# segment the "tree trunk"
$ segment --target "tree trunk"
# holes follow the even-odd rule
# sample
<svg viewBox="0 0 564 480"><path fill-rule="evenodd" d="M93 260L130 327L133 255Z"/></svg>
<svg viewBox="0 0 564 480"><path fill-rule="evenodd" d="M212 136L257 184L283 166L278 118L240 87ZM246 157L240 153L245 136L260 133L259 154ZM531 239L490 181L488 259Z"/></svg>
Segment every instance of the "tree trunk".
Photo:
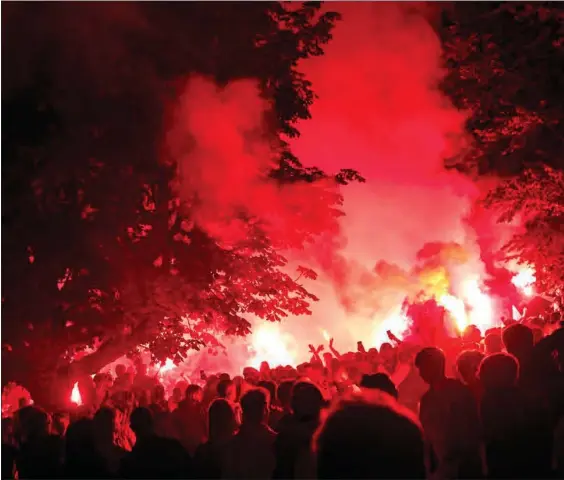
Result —
<svg viewBox="0 0 564 480"><path fill-rule="evenodd" d="M140 344L147 342L156 333L150 328L150 318L148 315L135 329L131 334L118 335L108 339L94 352L76 361L68 363L55 369L55 362L47 359L40 359L36 362L30 362L29 357L24 360L18 358L12 354L2 353L2 384L12 381L21 385L29 391L35 404L50 411L61 409L68 410L73 386L82 378L97 373L106 365L116 360Z"/></svg>
<svg viewBox="0 0 564 480"><path fill-rule="evenodd" d="M82 378L97 373L106 365L116 360L141 343L139 335L129 335L112 338L105 342L94 352L74 362L64 365L57 370L42 370L39 363L36 368L28 369L15 377L6 379L14 381L23 386L29 391L35 404L49 411L60 410L58 409L68 410L73 386Z"/></svg>

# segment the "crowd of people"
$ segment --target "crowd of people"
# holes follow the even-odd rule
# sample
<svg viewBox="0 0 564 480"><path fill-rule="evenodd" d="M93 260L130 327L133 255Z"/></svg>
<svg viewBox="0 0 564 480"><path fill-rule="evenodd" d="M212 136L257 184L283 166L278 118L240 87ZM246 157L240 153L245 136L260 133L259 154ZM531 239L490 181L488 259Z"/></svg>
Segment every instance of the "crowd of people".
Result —
<svg viewBox="0 0 564 480"><path fill-rule="evenodd" d="M560 319L550 325L532 321L481 332L474 326L442 345L427 346L399 340L390 334L390 342L367 350L360 341L356 352L338 353L331 340L328 346L309 346L312 360L297 366L269 366L265 361L259 369L245 368L242 376L231 377L224 373L201 377L201 383L178 382L169 396L156 377L148 375L146 366L139 364L133 377L122 364L115 367L115 375L97 374L91 384L81 385L82 406L62 411L46 411L35 405L24 406L2 421L2 478L226 478L257 479L280 478L564 478L564 329Z"/></svg>

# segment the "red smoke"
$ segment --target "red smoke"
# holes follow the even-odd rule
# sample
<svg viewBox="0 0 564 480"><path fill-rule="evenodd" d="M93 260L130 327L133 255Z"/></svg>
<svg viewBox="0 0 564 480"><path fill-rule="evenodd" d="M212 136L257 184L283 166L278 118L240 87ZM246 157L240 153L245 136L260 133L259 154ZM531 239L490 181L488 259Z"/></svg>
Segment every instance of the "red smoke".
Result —
<svg viewBox="0 0 564 480"><path fill-rule="evenodd" d="M342 13L344 19L338 25L324 56L304 62L301 67L312 82L319 97L311 108L312 120L299 125L302 135L293 145L294 151L302 161L330 171L345 166L358 169L368 182L349 186L344 190L346 215L341 222L344 247L337 256L322 259L324 265L339 266L339 270L329 269L329 274L339 287L338 297L346 299L348 309L357 310L362 317L343 326L346 314L335 314L335 302L323 303L330 293L314 290L322 300L320 305L314 307L314 314L335 324L332 330L348 338L347 343L352 344L354 337L374 328L374 319L383 318L400 303L406 292L383 285L379 288L369 281L370 289L361 288L367 276L380 259L409 271L416 265L416 253L428 242L456 242L462 245L471 257L462 272L481 275L482 267L474 235L464 220L478 192L474 184L459 174L444 170L443 161L465 142L464 115L453 107L437 87L443 74L440 41L425 17L401 4L375 3L333 3L328 6ZM324 315L331 310L331 317Z"/></svg>
<svg viewBox="0 0 564 480"><path fill-rule="evenodd" d="M463 136L463 115L454 109L436 87L442 73L440 60L441 50L439 41L431 27L422 16L406 13L400 4L362 3L338 4L329 5L343 13L343 21L339 23L324 56L306 61L302 67L312 82L319 98L311 108L313 119L298 125L303 135L293 145L295 153L307 164L315 164L326 170L334 170L343 165L359 170L367 180L366 184L348 186L344 192L346 216L342 222L347 242L345 254L371 266L381 258L407 268L413 264L417 252L426 242L443 241L465 241L467 234L463 220L475 191L471 182L459 175L443 170L444 156L454 153L455 139Z"/></svg>
<svg viewBox="0 0 564 480"><path fill-rule="evenodd" d="M255 218L262 222L277 248L301 247L308 235L337 230L338 226L325 198L335 197L335 186L325 182L314 185L303 183L280 186L268 177L281 147L279 139L269 137L264 119L271 106L260 96L257 84L249 79L233 82L221 88L208 79L196 76L189 79L178 104L172 127L168 134L167 143L171 156L178 162L178 187L182 201L189 205L196 223L219 241L229 246L244 241L249 235L247 217Z"/></svg>
<svg viewBox="0 0 564 480"><path fill-rule="evenodd" d="M466 140L463 113L456 110L437 87L443 73L440 41L421 10L402 4L378 3L330 3L326 7L343 15L323 56L304 61L298 68L306 74L319 98L311 108L312 119L297 125L302 135L290 145L305 166L317 166L330 173L342 168L356 168L368 181L364 184L353 184L343 189L346 216L336 224L318 190L325 192L324 186L277 187L265 179L278 145L264 133L262 118L269 108L251 81L239 81L221 90L205 79L191 78L178 111L176 139L192 138L189 146L172 142L172 148L180 162L181 190L186 201L198 196L197 221L221 241L244 238L243 224L236 219L242 209L271 222L271 231L278 245L302 245L304 237L300 230L318 232L328 228L331 233L305 252L291 254L294 260L309 260L323 274L318 281L306 285L322 300L313 307L313 318L288 319L284 325L274 327L293 336L299 345L323 341L322 330L336 337L338 346L351 347L361 338L369 346L384 341L386 328L400 335L407 325L401 310L403 299L421 288L439 288L428 283L430 278L440 278L455 295L462 294L468 279L478 286L485 276L475 233L465 221L480 191L467 177L444 170L443 159L458 152ZM439 248L436 258L418 258L418 252L429 243L462 245L466 261L444 258ZM440 271L424 271L439 258ZM254 336L259 337L261 326L257 325Z"/></svg>

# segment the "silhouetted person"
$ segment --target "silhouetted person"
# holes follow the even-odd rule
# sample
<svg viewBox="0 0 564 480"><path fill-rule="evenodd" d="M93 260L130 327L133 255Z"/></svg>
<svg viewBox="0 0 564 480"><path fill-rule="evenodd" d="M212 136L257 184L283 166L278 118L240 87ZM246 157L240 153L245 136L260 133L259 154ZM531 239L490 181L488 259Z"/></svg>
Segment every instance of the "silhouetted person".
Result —
<svg viewBox="0 0 564 480"><path fill-rule="evenodd" d="M429 347L420 351L416 356L415 363L423 380L429 385L429 390L422 396L420 404L420 419L433 454L429 461L429 470L436 473L439 478L476 478L482 475L480 452L480 442L479 419L476 402L470 390L460 382L446 377L445 372L445 355L439 348ZM432 464L433 457L437 460L437 465Z"/></svg>
<svg viewBox="0 0 564 480"><path fill-rule="evenodd" d="M16 472L16 460L18 451L15 444L13 418L9 417L2 418L2 449L1 453L2 467L2 479L14 479Z"/></svg>
<svg viewBox="0 0 564 480"><path fill-rule="evenodd" d="M502 336L503 343L508 353L512 355L519 361L520 373L519 383L525 387L531 387L535 384L533 358L534 339L532 330L527 326L520 324L514 324L504 329Z"/></svg>
<svg viewBox="0 0 564 480"><path fill-rule="evenodd" d="M153 415L156 435L173 438L175 437L175 430L173 424L172 414L169 410L169 404L166 398L166 392L163 385L159 384L153 388L152 397L152 402L149 407Z"/></svg>
<svg viewBox="0 0 564 480"><path fill-rule="evenodd" d="M397 351L390 343L386 342L381 345L380 349L379 356L381 360L381 366L389 375L393 374L396 368L397 362Z"/></svg>
<svg viewBox="0 0 564 480"><path fill-rule="evenodd" d="M104 460L106 469L113 475L117 474L119 470L121 460L127 452L124 449L118 446L115 441L115 437L118 429L117 420L117 413L115 409L108 407L103 407L96 412L93 418L94 437L95 445L99 454Z"/></svg>
<svg viewBox="0 0 564 480"><path fill-rule="evenodd" d="M277 401L278 405L282 412L276 422L276 425L272 427L275 431L279 431L283 426L291 417L292 412L291 409L291 393L295 382L292 380L285 380L279 384L276 392L277 396Z"/></svg>
<svg viewBox="0 0 564 480"><path fill-rule="evenodd" d="M111 478L111 474L105 466L104 460L97 450L95 442L94 425L92 419L82 418L70 424L67 430L65 445L65 453L64 478L71 479L100 479Z"/></svg>
<svg viewBox="0 0 564 480"><path fill-rule="evenodd" d="M179 478L188 478L193 474L190 457L177 440L160 437L155 434L152 412L147 408L139 407L132 412L130 419L131 427L136 437L136 442L131 452L122 459L120 469L121 476L125 478L138 479L147 479L164 478L168 479Z"/></svg>
<svg viewBox="0 0 564 480"><path fill-rule="evenodd" d="M241 416L242 414L240 406L237 402L237 391L236 386L234 382L228 378L223 378L217 385L217 394L218 398L224 399L229 402L235 414L235 418L238 425L241 423Z"/></svg>
<svg viewBox="0 0 564 480"><path fill-rule="evenodd" d="M420 400L424 393L428 390L428 386L421 377L414 363L415 355L412 355L413 358L405 361L410 363L410 368L406 377L397 386L399 403L409 409L417 415L419 411L419 406ZM404 355L411 355L410 352L405 352Z"/></svg>
<svg viewBox="0 0 564 480"><path fill-rule="evenodd" d="M269 401L270 399L269 408L268 425L274 430L283 415L283 411L276 406L277 394L277 388L276 383L270 380L264 380L260 381L258 386L265 389L269 392Z"/></svg>
<svg viewBox="0 0 564 480"><path fill-rule="evenodd" d="M554 341L559 335L553 334L544 338L535 345L533 331L527 326L520 324L515 324L505 328L502 334L502 338L507 351L517 359L519 364L519 372L518 385L530 408L535 410L535 415L531 419L536 423L529 434L535 438L534 448L532 448L530 454L538 457L538 462L542 464L541 457L545 454L552 451L554 443L554 430L557 420L557 411L564 398L561 393L564 379L558 369L555 359L554 350L558 348ZM545 462L549 461L545 456Z"/></svg>
<svg viewBox="0 0 564 480"><path fill-rule="evenodd" d="M562 370L558 365L564 355L564 330L561 328L540 340L535 346L533 332L528 326L516 324L505 329L503 333L503 341L507 351L516 357L519 362L520 372L519 385L526 389L526 393L534 393L541 403L539 407L554 408L554 394L562 390L557 387L562 386Z"/></svg>
<svg viewBox="0 0 564 480"><path fill-rule="evenodd" d="M421 479L425 478L424 449L423 435L419 423L413 413L401 406L390 396L377 390L365 390L361 393L353 394L336 402L315 435L314 446L317 458L317 479L342 479L347 478L370 479Z"/></svg>
<svg viewBox="0 0 564 480"><path fill-rule="evenodd" d="M548 438L552 432L545 425L546 412L539 411L536 405L518 384L519 365L516 359L511 355L500 353L485 358L480 366L479 374L484 390L480 411L484 434L488 470L490 478L546 478L550 475L551 465L552 443Z"/></svg>
<svg viewBox="0 0 564 480"><path fill-rule="evenodd" d="M50 426L50 419L48 414L40 408L33 406L28 406L17 411L17 427L19 431L16 434L19 439L20 445L17 461L17 467L19 478L58 478L61 473L63 450L63 443L60 437L49 434Z"/></svg>
<svg viewBox="0 0 564 480"><path fill-rule="evenodd" d="M141 362L136 365L137 373L133 380L133 387L132 387L135 392L152 392L154 387L158 386L158 381L155 377L147 375L147 366Z"/></svg>
<svg viewBox="0 0 564 480"><path fill-rule="evenodd" d="M129 373L126 366L122 364L118 364L115 369L116 377L112 386L112 394L122 392L130 391L132 387L133 383L134 375L131 373Z"/></svg>
<svg viewBox="0 0 564 480"><path fill-rule="evenodd" d="M68 413L69 412L59 411L52 414L52 433L61 437L64 437L70 422L70 417Z"/></svg>
<svg viewBox="0 0 564 480"><path fill-rule="evenodd" d="M267 425L269 398L268 391L257 387L245 393L241 399L242 415L242 423L238 433L231 439L226 450L223 474L224 478L258 479L271 478L275 465L275 460L273 450L273 443L277 434Z"/></svg>
<svg viewBox="0 0 564 480"><path fill-rule="evenodd" d="M202 404L203 396L203 389L197 385L189 385L186 390L185 395L185 399L180 402L177 409L173 412L172 419L173 425L175 429L175 438L179 439L184 448L193 456L197 447L206 441L206 418L204 408Z"/></svg>
<svg viewBox="0 0 564 480"><path fill-rule="evenodd" d="M259 371L252 367L245 367L243 370L243 374L244 380L248 383L252 385L257 385L260 379L260 373Z"/></svg>
<svg viewBox="0 0 564 480"><path fill-rule="evenodd" d="M276 467L274 478L312 478L315 474L314 462L310 450L311 440L320 422L320 413L325 403L324 399L318 387L310 382L300 381L294 385L291 394L291 401L292 415L279 429L279 433L275 441Z"/></svg>
<svg viewBox="0 0 564 480"><path fill-rule="evenodd" d="M111 390L113 385L113 380L112 376L108 373L97 373L93 378L94 383L95 387L95 400L94 404L97 407L105 403L109 399Z"/></svg>
<svg viewBox="0 0 564 480"><path fill-rule="evenodd" d="M498 331L487 334L484 340L485 350L486 350L486 354L491 355L489 354L499 353L503 351L503 344L502 339L500 333Z"/></svg>
<svg viewBox="0 0 564 480"><path fill-rule="evenodd" d="M197 448L194 461L195 465L196 478L222 478L222 466L224 463L225 451L237 428L237 421L231 403L225 399L219 398L212 402L208 411L208 441Z"/></svg>
<svg viewBox="0 0 564 480"><path fill-rule="evenodd" d="M169 398L168 401L169 411L173 411L177 408L179 404L184 398L185 388L182 391L180 387L175 387L173 390L172 394Z"/></svg>
<svg viewBox="0 0 564 480"><path fill-rule="evenodd" d="M482 394L482 386L477 376L478 368L485 355L478 350L466 350L461 352L456 361L456 365L458 373L463 382L472 392L478 404Z"/></svg>
<svg viewBox="0 0 564 480"><path fill-rule="evenodd" d="M155 406L159 408L159 410L164 411L168 410L168 404L166 400L166 392L164 386L159 383L153 387L151 394L151 406Z"/></svg>
<svg viewBox="0 0 564 480"><path fill-rule="evenodd" d="M398 392L395 385L387 374L383 373L375 373L377 374L365 375L363 377L360 385L362 388L373 389L377 389L384 392L388 394L397 400L398 396Z"/></svg>
<svg viewBox="0 0 564 480"><path fill-rule="evenodd" d="M233 381L229 379L224 379L219 381L217 385L217 394L218 398L224 399L231 403L235 403L237 394L236 389Z"/></svg>
<svg viewBox="0 0 564 480"><path fill-rule="evenodd" d="M216 375L209 375L206 380L206 383L203 389L203 393L202 404L206 411L211 403L218 395L218 391L217 389L221 379Z"/></svg>

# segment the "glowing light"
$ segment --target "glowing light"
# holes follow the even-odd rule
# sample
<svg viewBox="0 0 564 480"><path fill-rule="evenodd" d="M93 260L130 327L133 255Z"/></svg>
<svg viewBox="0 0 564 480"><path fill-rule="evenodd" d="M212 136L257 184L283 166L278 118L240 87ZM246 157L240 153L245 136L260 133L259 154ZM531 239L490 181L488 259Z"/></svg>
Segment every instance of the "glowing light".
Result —
<svg viewBox="0 0 564 480"><path fill-rule="evenodd" d="M513 305L512 308L512 319L518 321L522 318L522 313L520 313L518 309Z"/></svg>
<svg viewBox="0 0 564 480"><path fill-rule="evenodd" d="M407 316L403 311L401 307L398 307L397 310L393 311L386 316L383 321L378 321L375 329L372 335L372 341L371 346L375 346L379 348L382 344L390 341L387 334L388 330L392 332L397 338L402 339L409 328L410 319Z"/></svg>
<svg viewBox="0 0 564 480"><path fill-rule="evenodd" d="M483 333L494 325L494 307L491 298L481 290L477 278L464 283L463 288L463 295L470 308L467 318L467 325L469 324L476 325L481 331Z"/></svg>
<svg viewBox="0 0 564 480"><path fill-rule="evenodd" d="M422 271L419 275L419 280L423 288L427 295L437 298L447 294L449 287L449 280L447 271L443 266L432 269Z"/></svg>
<svg viewBox="0 0 564 480"><path fill-rule="evenodd" d="M80 393L78 386L78 382L76 382L73 387L71 394L71 402L79 406L82 405L82 401Z"/></svg>
<svg viewBox="0 0 564 480"><path fill-rule="evenodd" d="M169 358L167 358L164 364L164 365L158 367L159 373L161 375L168 371L173 370L176 366L173 361Z"/></svg>
<svg viewBox="0 0 564 480"><path fill-rule="evenodd" d="M534 292L533 285L536 280L535 272L533 268L528 267L521 270L515 275L512 277L511 282L526 296L533 296Z"/></svg>
<svg viewBox="0 0 564 480"><path fill-rule="evenodd" d="M266 361L271 365L296 365L296 360L295 356L288 347L290 342L287 334L282 334L278 324L270 323L265 322L255 326L251 341L252 348L255 353L249 364L251 366L255 368L259 368L262 361Z"/></svg>
<svg viewBox="0 0 564 480"><path fill-rule="evenodd" d="M454 320L458 331L461 332L468 326L468 319L466 314L466 310L464 302L460 299L450 294L447 294L442 296L438 299L438 303L446 309L450 314Z"/></svg>
<svg viewBox="0 0 564 480"><path fill-rule="evenodd" d="M321 331L321 333L325 341L330 341L330 334L324 329L320 329Z"/></svg>

